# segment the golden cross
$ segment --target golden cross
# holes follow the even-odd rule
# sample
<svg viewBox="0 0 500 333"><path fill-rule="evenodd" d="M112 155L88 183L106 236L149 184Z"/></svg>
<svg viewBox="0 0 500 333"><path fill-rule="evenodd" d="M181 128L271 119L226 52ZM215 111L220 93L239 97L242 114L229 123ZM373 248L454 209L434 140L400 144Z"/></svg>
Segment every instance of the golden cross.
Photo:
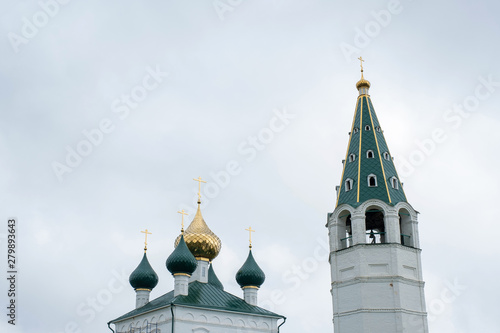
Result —
<svg viewBox="0 0 500 333"><path fill-rule="evenodd" d="M360 60L361 71L363 71L363 62L366 60L363 60L361 56L357 59Z"/></svg>
<svg viewBox="0 0 500 333"><path fill-rule="evenodd" d="M248 229L244 229L249 232L249 247L252 248L251 233L256 231L254 230L250 227Z"/></svg>
<svg viewBox="0 0 500 333"><path fill-rule="evenodd" d="M146 251L147 247L147 237L149 233L150 235L153 234L147 231L149 230L145 229L145 231L142 231L140 232L145 234L145 248L144 248Z"/></svg>
<svg viewBox="0 0 500 333"><path fill-rule="evenodd" d="M184 216L187 215L185 216L190 215L182 209L182 210L177 212L180 214L182 214L182 220L181 225L182 223L182 228L181 230L183 233L184 229Z"/></svg>
<svg viewBox="0 0 500 333"><path fill-rule="evenodd" d="M201 203L201 183L208 183L200 178L202 177L200 176L196 179L192 179L199 182L198 200L198 203Z"/></svg>

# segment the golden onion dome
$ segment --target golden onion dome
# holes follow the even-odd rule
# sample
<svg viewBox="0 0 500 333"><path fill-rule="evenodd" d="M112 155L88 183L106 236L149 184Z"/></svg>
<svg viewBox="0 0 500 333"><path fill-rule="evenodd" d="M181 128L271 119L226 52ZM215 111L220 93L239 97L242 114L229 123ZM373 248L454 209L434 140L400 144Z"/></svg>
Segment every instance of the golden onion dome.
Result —
<svg viewBox="0 0 500 333"><path fill-rule="evenodd" d="M198 204L198 208L195 217L187 229L183 233L185 242L190 251L195 257L197 259L205 259L210 261L217 257L221 249L221 241L210 229L204 220L201 213L200 204ZM175 243L176 248L179 243L181 235L176 238Z"/></svg>
<svg viewBox="0 0 500 333"><path fill-rule="evenodd" d="M363 71L361 71L361 79L356 83L356 87L358 90L363 87L370 88L371 85L369 81L365 79L364 79L363 75Z"/></svg>

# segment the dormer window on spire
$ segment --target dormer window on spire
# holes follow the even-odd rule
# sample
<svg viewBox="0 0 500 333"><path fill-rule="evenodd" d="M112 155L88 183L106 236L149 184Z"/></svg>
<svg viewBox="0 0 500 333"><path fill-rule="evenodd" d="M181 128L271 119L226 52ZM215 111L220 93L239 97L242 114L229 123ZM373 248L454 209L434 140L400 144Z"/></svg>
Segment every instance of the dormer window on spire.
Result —
<svg viewBox="0 0 500 333"><path fill-rule="evenodd" d="M377 176L373 174L370 174L367 178L369 188L370 187L376 187L378 186L377 181Z"/></svg>
<svg viewBox="0 0 500 333"><path fill-rule="evenodd" d="M366 131L370 131L371 127L368 125L366 125L365 128Z"/></svg>
<svg viewBox="0 0 500 333"><path fill-rule="evenodd" d="M391 183L392 188L397 189L399 189L399 183L397 178L396 177L392 177L390 181Z"/></svg>
<svg viewBox="0 0 500 333"><path fill-rule="evenodd" d="M346 178L345 185L345 191L347 192L351 190L352 190L353 186L353 180L349 178L347 180Z"/></svg>
<svg viewBox="0 0 500 333"><path fill-rule="evenodd" d="M386 160L390 160L390 156L388 152L384 152L383 154L383 158Z"/></svg>
<svg viewBox="0 0 500 333"><path fill-rule="evenodd" d="M372 150L368 150L366 156L368 156L366 157L370 159L374 158L374 152Z"/></svg>
<svg viewBox="0 0 500 333"><path fill-rule="evenodd" d="M356 155L354 154L350 154L349 157L349 162L354 162L356 158Z"/></svg>

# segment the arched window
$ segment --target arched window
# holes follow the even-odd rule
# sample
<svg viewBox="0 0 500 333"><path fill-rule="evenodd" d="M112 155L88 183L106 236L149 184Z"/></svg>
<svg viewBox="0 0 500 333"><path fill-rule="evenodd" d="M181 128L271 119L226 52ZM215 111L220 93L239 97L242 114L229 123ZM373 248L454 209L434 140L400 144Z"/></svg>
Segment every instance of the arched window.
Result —
<svg viewBox="0 0 500 333"><path fill-rule="evenodd" d="M144 331L150 333L151 331L149 329L149 323L147 319L145 319L142 324L142 326L140 325L137 326L137 330L134 332L142 332Z"/></svg>
<svg viewBox="0 0 500 333"><path fill-rule="evenodd" d="M369 131L371 129L369 125L366 125L365 128L366 131Z"/></svg>
<svg viewBox="0 0 500 333"><path fill-rule="evenodd" d="M338 216L336 224L332 227L337 229L337 233L338 241L334 245L334 250L343 249L349 247L353 245L352 236L351 219L351 215L349 211L342 211Z"/></svg>
<svg viewBox="0 0 500 333"><path fill-rule="evenodd" d="M390 160L390 156L388 152L384 152L383 155L384 159L386 160Z"/></svg>
<svg viewBox="0 0 500 333"><path fill-rule="evenodd" d="M399 187L399 183L397 178L396 177L392 177L391 180L391 184L394 189L398 189Z"/></svg>
<svg viewBox="0 0 500 333"><path fill-rule="evenodd" d="M350 154L349 157L349 162L354 162L356 158L357 157L353 154Z"/></svg>
<svg viewBox="0 0 500 333"><path fill-rule="evenodd" d="M350 179L346 179L345 184L345 190L346 192L352 190L353 184L353 180L349 178Z"/></svg>
<svg viewBox="0 0 500 333"><path fill-rule="evenodd" d="M417 245L416 243L415 245L415 240L413 237L413 226L411 217L409 213L406 209L401 209L398 214L399 216L399 222L401 238L401 244L407 246L413 247Z"/></svg>
<svg viewBox="0 0 500 333"><path fill-rule="evenodd" d="M359 129L356 127L354 129L353 127L353 132L354 134L358 133Z"/></svg>
<svg viewBox="0 0 500 333"><path fill-rule="evenodd" d="M381 132L381 130L380 126L377 126L376 129L377 132Z"/></svg>
<svg viewBox="0 0 500 333"><path fill-rule="evenodd" d="M371 187L375 187L379 186L377 184L377 176L373 174L370 174L368 177L368 186Z"/></svg>
<svg viewBox="0 0 500 333"><path fill-rule="evenodd" d="M374 158L374 154L372 150L368 150L367 153L367 158Z"/></svg>
<svg viewBox="0 0 500 333"><path fill-rule="evenodd" d="M367 244L377 244L386 242L385 221L384 211L378 207L368 207L365 213L365 238Z"/></svg>

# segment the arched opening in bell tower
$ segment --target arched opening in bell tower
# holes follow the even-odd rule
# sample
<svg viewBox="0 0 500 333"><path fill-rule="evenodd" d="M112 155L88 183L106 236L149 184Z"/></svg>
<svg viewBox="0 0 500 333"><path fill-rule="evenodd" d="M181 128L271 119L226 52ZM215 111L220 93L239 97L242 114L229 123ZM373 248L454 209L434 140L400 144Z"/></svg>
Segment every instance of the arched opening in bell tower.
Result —
<svg viewBox="0 0 500 333"><path fill-rule="evenodd" d="M414 242L412 228L411 214L405 209L403 208L398 211L399 218L400 236L401 244L407 246L414 247Z"/></svg>
<svg viewBox="0 0 500 333"><path fill-rule="evenodd" d="M365 222L366 244L372 244L385 243L386 241L385 221L384 214L383 210L377 207L371 207L366 210L365 215Z"/></svg>
<svg viewBox="0 0 500 333"><path fill-rule="evenodd" d="M337 234L339 238L339 249L347 248L353 245L352 232L351 217L351 213L346 210L339 213L337 228L338 226L338 232Z"/></svg>

